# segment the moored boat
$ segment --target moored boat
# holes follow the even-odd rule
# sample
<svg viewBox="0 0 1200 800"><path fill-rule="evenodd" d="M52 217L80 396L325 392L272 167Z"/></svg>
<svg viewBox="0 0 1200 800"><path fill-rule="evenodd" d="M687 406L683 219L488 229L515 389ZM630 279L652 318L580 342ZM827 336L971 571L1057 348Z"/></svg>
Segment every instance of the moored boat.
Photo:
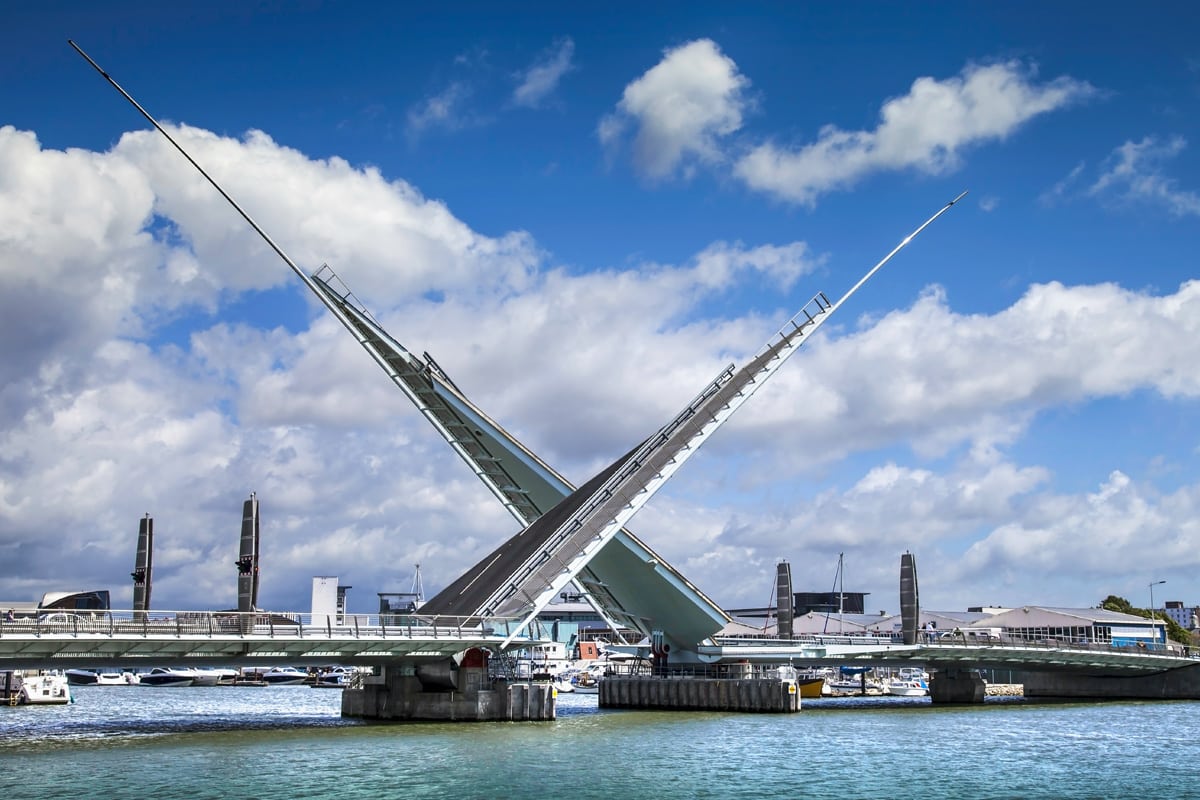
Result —
<svg viewBox="0 0 1200 800"><path fill-rule="evenodd" d="M225 668L193 668L189 670L193 675L193 686L203 686L232 685L239 674L236 670Z"/></svg>
<svg viewBox="0 0 1200 800"><path fill-rule="evenodd" d="M58 705L72 703L69 681L63 673L37 673L31 674L18 671L0 671L0 697L7 705Z"/></svg>
<svg viewBox="0 0 1200 800"><path fill-rule="evenodd" d="M344 688L349 687L355 676L363 671L353 667L335 666L320 672L312 684L313 688Z"/></svg>
<svg viewBox="0 0 1200 800"><path fill-rule="evenodd" d="M885 684L885 692L890 695L899 696L924 696L928 694L928 674L917 668L904 668Z"/></svg>
<svg viewBox="0 0 1200 800"><path fill-rule="evenodd" d="M95 685L99 683L99 673L93 670L77 669L69 669L65 671L65 675L71 685Z"/></svg>
<svg viewBox="0 0 1200 800"><path fill-rule="evenodd" d="M589 672L585 671L575 676L573 680L574 688L574 693L585 694L598 694L599 690L599 680Z"/></svg>
<svg viewBox="0 0 1200 800"><path fill-rule="evenodd" d="M928 694L928 689L926 684L922 681L914 679L897 679L890 680L885 686L885 692L890 695L897 696L924 696Z"/></svg>
<svg viewBox="0 0 1200 800"><path fill-rule="evenodd" d="M276 667L262 674L262 680L268 684L273 686L286 685L302 685L309 681L308 673L300 670L294 667L286 666Z"/></svg>
<svg viewBox="0 0 1200 800"><path fill-rule="evenodd" d="M65 673L69 683L73 685L125 686L138 683L137 676L128 671L107 670L67 669Z"/></svg>
<svg viewBox="0 0 1200 800"><path fill-rule="evenodd" d="M156 667L147 673L143 673L138 676L138 684L143 686L164 687L182 687L191 686L194 681L194 674L190 670Z"/></svg>

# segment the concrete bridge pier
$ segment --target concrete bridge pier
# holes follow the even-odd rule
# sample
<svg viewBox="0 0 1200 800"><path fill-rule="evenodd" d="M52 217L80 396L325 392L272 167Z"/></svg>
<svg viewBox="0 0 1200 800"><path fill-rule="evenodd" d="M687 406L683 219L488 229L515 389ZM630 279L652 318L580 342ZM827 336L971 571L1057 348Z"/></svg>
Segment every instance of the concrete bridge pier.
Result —
<svg viewBox="0 0 1200 800"><path fill-rule="evenodd" d="M378 720L415 721L546 721L555 719L555 690L550 683L514 682L489 677L485 658L474 657L469 653L460 666L448 658L437 662L384 667L381 675L367 677L361 687L342 689L342 716Z"/></svg>
<svg viewBox="0 0 1200 800"><path fill-rule="evenodd" d="M1200 699L1200 664L1143 675L1087 675L1066 671L1025 672L1021 675L1025 697L1084 699L1156 699L1193 700Z"/></svg>
<svg viewBox="0 0 1200 800"><path fill-rule="evenodd" d="M983 703L986 693L986 684L977 670L958 668L935 669L929 684L929 693L933 703L957 703L962 704Z"/></svg>

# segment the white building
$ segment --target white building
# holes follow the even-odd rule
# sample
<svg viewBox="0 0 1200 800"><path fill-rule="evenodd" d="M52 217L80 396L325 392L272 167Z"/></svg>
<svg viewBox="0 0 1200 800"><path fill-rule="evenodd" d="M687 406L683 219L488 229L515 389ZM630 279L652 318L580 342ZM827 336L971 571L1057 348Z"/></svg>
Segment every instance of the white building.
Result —
<svg viewBox="0 0 1200 800"><path fill-rule="evenodd" d="M1194 630L1200 628L1200 607L1187 607L1180 601L1167 601L1164 605L1164 611L1167 616L1185 629Z"/></svg>
<svg viewBox="0 0 1200 800"><path fill-rule="evenodd" d="M1053 641L1067 643L1103 643L1115 645L1164 644L1166 639L1166 625L1162 621L1096 608L1078 609L1025 606L991 616L975 625L1002 628L1004 636L1035 641Z"/></svg>
<svg viewBox="0 0 1200 800"><path fill-rule="evenodd" d="M339 585L337 576L319 576L313 578L312 591L312 624L317 626L324 625L340 625L345 623L346 591L352 587Z"/></svg>

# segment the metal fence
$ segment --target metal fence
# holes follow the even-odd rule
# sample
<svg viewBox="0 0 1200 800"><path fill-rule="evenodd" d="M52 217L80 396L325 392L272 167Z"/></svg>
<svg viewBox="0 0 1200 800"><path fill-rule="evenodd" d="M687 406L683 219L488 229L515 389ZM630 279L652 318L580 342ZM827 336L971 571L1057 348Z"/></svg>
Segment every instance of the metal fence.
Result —
<svg viewBox="0 0 1200 800"><path fill-rule="evenodd" d="M156 636L201 637L361 639L453 639L475 640L481 638L506 637L522 622L515 618L490 618L447 616L346 614L342 615L266 612L200 611L56 611L0 619L0 637L59 635L98 635L114 637L152 637ZM521 642L545 640L551 638L541 626L535 623L521 637Z"/></svg>

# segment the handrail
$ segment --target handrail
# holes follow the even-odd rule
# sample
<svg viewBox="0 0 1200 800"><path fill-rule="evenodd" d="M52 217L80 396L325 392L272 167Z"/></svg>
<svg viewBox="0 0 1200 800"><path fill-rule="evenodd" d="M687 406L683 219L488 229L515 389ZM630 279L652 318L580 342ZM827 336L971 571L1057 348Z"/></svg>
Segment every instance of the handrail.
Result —
<svg viewBox="0 0 1200 800"><path fill-rule="evenodd" d="M1000 648L1014 648L1079 652L1105 652L1130 655L1162 656L1200 660L1200 649L1179 645L1149 644L1141 642L1115 644L1111 642L1081 641L1049 637L1025 637L1009 635L982 637L977 638L961 634L948 634L939 638L924 640L908 647L919 649L933 649L960 650L965 647L975 649ZM825 634L815 635L801 634L785 639L768 635L738 636L716 636L711 639L719 647L821 646L835 645L884 646L892 647L904 644L900 635L862 633L858 634Z"/></svg>
<svg viewBox="0 0 1200 800"><path fill-rule="evenodd" d="M0 639L62 635L73 637L148 638L160 636L199 638L310 638L334 640L357 639L412 639L433 638L454 640L505 639L516 618L407 614L319 614L288 612L82 610L47 610L34 615L22 615L13 620L0 619ZM535 630L521 641L540 641L545 638Z"/></svg>

